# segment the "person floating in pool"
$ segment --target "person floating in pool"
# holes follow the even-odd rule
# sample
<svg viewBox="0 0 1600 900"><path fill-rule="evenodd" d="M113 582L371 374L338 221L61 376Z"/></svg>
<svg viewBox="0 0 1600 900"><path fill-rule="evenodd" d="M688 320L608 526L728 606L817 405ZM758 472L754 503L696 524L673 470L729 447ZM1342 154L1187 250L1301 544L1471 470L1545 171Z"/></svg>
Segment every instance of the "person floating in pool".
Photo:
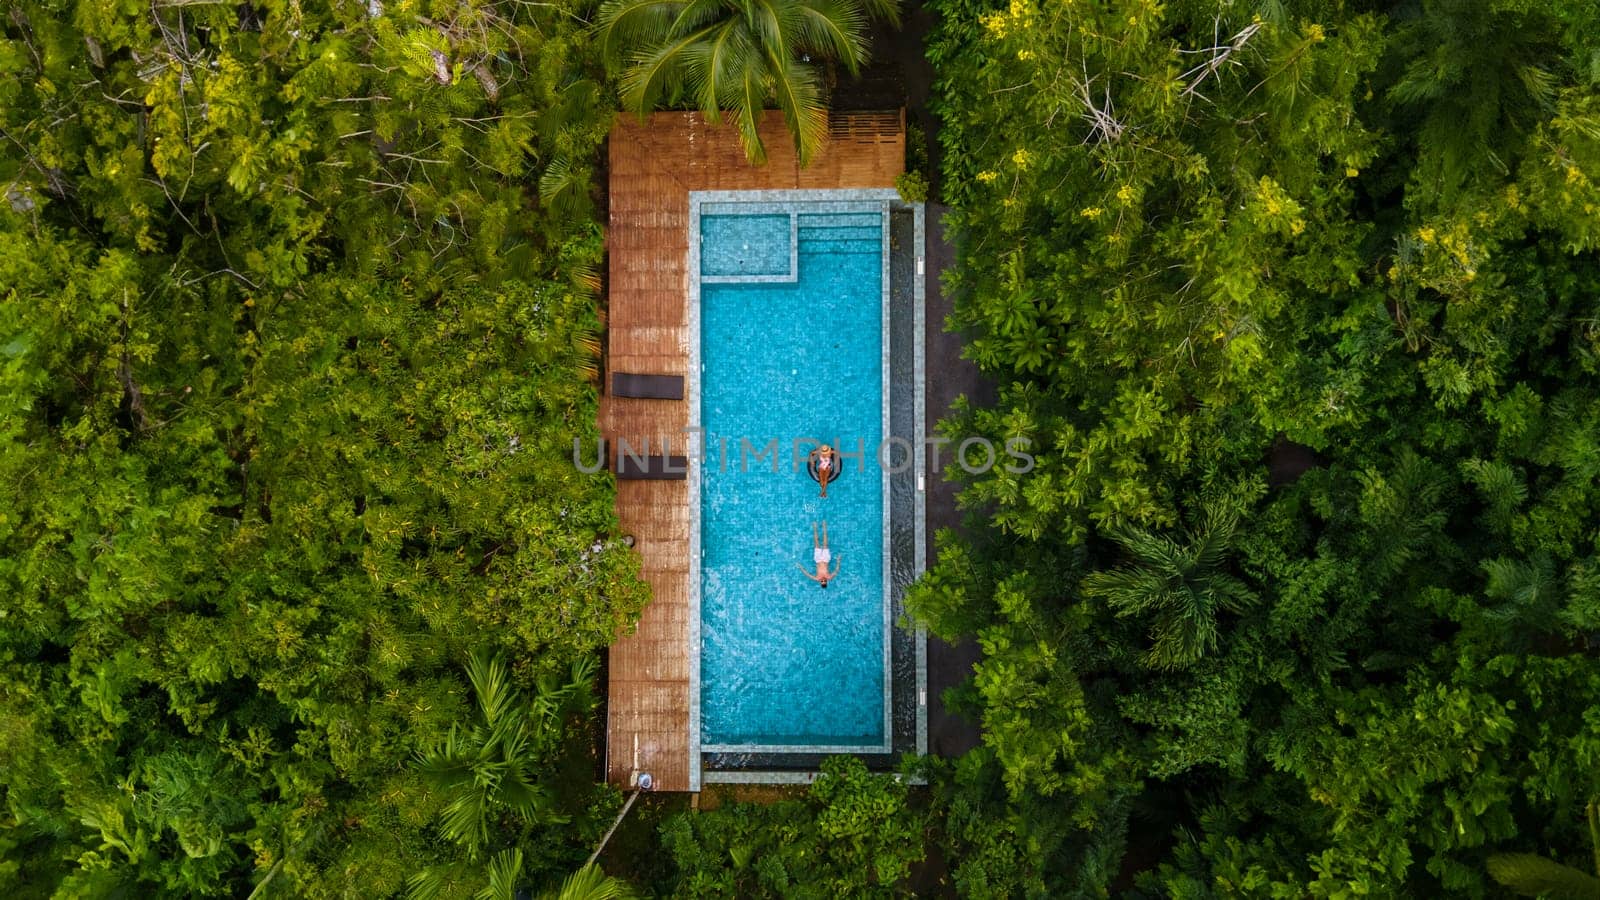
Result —
<svg viewBox="0 0 1600 900"><path fill-rule="evenodd" d="M803 564L796 564L807 578L817 582L824 590L828 587L828 583L838 575L840 563L834 559L828 546L827 526L825 519L821 524L820 541L818 535L817 524L813 522L813 540L814 544L813 559L816 569L816 574L807 571ZM829 571L829 563L833 564L833 570Z"/></svg>
<svg viewBox="0 0 1600 900"><path fill-rule="evenodd" d="M809 460L817 480L821 488L821 497L826 498L828 485L836 474L837 454L830 445L824 444L811 452Z"/></svg>

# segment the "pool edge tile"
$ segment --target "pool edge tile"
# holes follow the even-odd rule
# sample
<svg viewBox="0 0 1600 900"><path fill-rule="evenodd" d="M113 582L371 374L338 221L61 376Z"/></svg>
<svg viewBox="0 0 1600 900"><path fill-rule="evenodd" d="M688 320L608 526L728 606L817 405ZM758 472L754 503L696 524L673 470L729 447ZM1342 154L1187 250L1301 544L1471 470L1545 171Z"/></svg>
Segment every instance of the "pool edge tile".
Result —
<svg viewBox="0 0 1600 900"><path fill-rule="evenodd" d="M699 223L701 202L694 192L690 192L685 276L687 281L686 327L688 338L689 361L686 374L689 430L697 437L697 450L691 453L688 480L690 535L690 557L687 574L688 585L689 725L688 742L690 791L699 792L702 783L701 714L701 575L701 481L704 462L704 434L701 425L701 407L700 398L702 375L700 330Z"/></svg>
<svg viewBox="0 0 1600 900"><path fill-rule="evenodd" d="M689 432L697 437L696 450L691 452L688 479L691 558L688 571L690 684L689 713L690 791L699 791L704 783L735 782L741 773L730 770L703 771L702 758L705 753L852 754L893 754L894 735L892 704L892 634L894 629L889 529L891 510L889 474L882 473L884 656L884 742L880 745L703 745L701 591L702 534L701 499L705 453L702 410L701 284L798 281L798 214L792 207L803 204L807 212L828 213L878 212L882 215L880 369L882 373L882 432L886 440L890 432L890 213L900 196L893 188L775 190L689 191L686 275L688 300L686 316L689 362L686 384ZM701 276L699 221L705 206L714 204L739 205L739 213L791 212L792 279L779 276ZM926 754L925 687L925 630L918 628L915 639L917 666L917 754ZM913 525L916 536L913 577L920 576L924 563L922 493L913 491ZM919 323L913 342L916 375L915 396L921 398L923 338ZM915 257L920 264L923 251L923 204L916 204ZM920 275L915 277L915 322L922 322L924 289ZM914 413L918 438L913 451L920 458L924 452L920 438L924 415L919 398ZM749 775L787 774L748 771Z"/></svg>
<svg viewBox="0 0 1600 900"><path fill-rule="evenodd" d="M917 484L913 497L914 561L914 580L920 579L926 570L926 370L926 203L916 203L912 204L914 224L913 251L914 336L913 340L914 416L915 447L914 462ZM916 748L918 756L926 756L928 739L927 668L927 629L919 624L915 630L914 644L916 660Z"/></svg>

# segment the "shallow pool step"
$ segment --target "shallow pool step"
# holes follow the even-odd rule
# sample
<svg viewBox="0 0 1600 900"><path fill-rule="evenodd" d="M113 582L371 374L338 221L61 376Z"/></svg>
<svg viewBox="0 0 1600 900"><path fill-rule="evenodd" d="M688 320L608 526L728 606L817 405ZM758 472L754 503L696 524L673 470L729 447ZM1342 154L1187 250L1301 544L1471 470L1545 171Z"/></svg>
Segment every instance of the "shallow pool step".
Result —
<svg viewBox="0 0 1600 900"><path fill-rule="evenodd" d="M881 243L882 232L879 228L826 228L824 229L801 229L798 236L802 244L820 241L862 241L872 243Z"/></svg>
<svg viewBox="0 0 1600 900"><path fill-rule="evenodd" d="M802 241L800 249L803 255L811 256L823 254L849 256L859 255L866 256L878 256L881 252L881 242L877 240L854 240L852 241Z"/></svg>
<svg viewBox="0 0 1600 900"><path fill-rule="evenodd" d="M883 219L880 213L838 213L836 214L802 214L798 216L798 225L801 230L816 227L881 227Z"/></svg>

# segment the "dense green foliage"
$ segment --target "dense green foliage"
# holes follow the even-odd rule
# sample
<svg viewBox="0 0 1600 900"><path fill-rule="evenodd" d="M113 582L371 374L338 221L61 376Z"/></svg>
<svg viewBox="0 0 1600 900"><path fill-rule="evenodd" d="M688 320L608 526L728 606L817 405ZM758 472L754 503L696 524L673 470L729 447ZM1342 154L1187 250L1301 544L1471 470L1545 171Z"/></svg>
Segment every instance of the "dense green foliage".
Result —
<svg viewBox="0 0 1600 900"><path fill-rule="evenodd" d="M960 759L927 761L927 796L838 758L803 795L667 818L648 888L683 897L900 895L943 870L963 896L1485 896L1591 890L1600 748L1600 9L1589 0L1261 0L934 0L944 193L961 243L954 324L999 394L994 407L963 406L946 430L1033 441L1034 471L993 470L966 485L970 531L942 536L939 564L913 592L914 613L941 636L977 635L984 659L953 699L982 720L983 746ZM868 16L894 14L892 2L660 3L583 3L9 0L0 26L0 880L16 896L618 896L623 886L581 863L620 806L616 791L593 783L594 652L635 618L645 595L615 532L610 485L571 466L572 439L594 440L599 234L592 173L613 113L601 63L631 63L621 94L639 112L662 102L730 113L750 152L755 111L770 101L786 112L803 157L814 150L826 76L805 54L858 66Z"/></svg>
<svg viewBox="0 0 1600 900"><path fill-rule="evenodd" d="M616 545L609 483L573 471L572 438L594 439L599 233L592 220L590 167L614 113L587 70L589 29L565 4L267 2L218 4L21 0L6 4L0 53L0 293L0 878L16 896L244 896L386 896L435 865L473 864L440 895L468 896L481 882L485 853L520 835L524 886L555 885L575 869L615 808L615 793L593 785L586 721L545 707L520 717L516 769L543 805L501 798L476 824L482 840L457 842L460 792L423 777L418 756L458 761L480 715L463 668L473 651L504 657L501 678L533 703L635 616L644 598L630 553ZM576 767L578 789L550 786L557 767Z"/></svg>
<svg viewBox="0 0 1600 900"><path fill-rule="evenodd" d="M674 816L661 826L663 845L673 860L676 872L662 893L685 898L747 898L764 897L821 898L892 896L904 894L911 866L922 859L926 814L908 805L908 787L898 778L870 774L855 757L832 757L822 764L822 772L803 798L760 804L735 804L712 811Z"/></svg>
<svg viewBox="0 0 1600 900"><path fill-rule="evenodd" d="M993 470L964 491L976 528L966 541L946 534L939 564L913 598L918 613L942 635L977 634L985 654L966 698L984 723L984 747L950 767L936 787L957 882L969 896L1065 896L1130 887L1169 896L1476 896L1499 891L1486 866L1491 853L1537 853L1586 871L1592 862L1583 813L1600 769L1600 157L1600 8L1591 2L1209 3L939 0L943 20L929 50L938 68L947 195L962 242L954 323L971 337L968 352L999 388L995 408L966 407L948 429L1033 440L1039 467L1024 477ZM1314 464L1303 475L1286 465L1295 449Z"/></svg>

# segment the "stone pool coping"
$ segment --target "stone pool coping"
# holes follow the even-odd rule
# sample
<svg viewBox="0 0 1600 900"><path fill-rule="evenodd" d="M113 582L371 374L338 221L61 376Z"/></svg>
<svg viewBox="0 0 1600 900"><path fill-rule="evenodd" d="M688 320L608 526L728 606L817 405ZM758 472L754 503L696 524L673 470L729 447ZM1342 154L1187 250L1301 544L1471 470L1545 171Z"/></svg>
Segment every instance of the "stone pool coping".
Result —
<svg viewBox="0 0 1600 900"><path fill-rule="evenodd" d="M882 434L891 437L890 298L890 210L910 208L914 216L913 433L913 579L925 570L925 362L925 205L904 203L894 189L689 191L687 274L688 285L687 326L689 353L687 392L690 433L702 440L700 412L701 407L700 284L756 283L773 281L773 276L700 276L699 221L709 205L711 214L790 214L792 227L800 205L807 214L882 212L881 317ZM890 537L891 506L888 470L880 470L883 496L884 742L879 745L812 745L702 744L701 675L701 464L704 446L691 446L688 480L690 529L689 614L689 762L691 791L702 785L702 753L836 754L840 753L885 754L893 752L893 588ZM915 742L918 756L927 751L927 651L925 630L919 627L913 633L915 664ZM807 773L749 771L714 771L709 779L714 782L767 776L782 781L807 779ZM798 255L798 239L791 239L791 254Z"/></svg>

